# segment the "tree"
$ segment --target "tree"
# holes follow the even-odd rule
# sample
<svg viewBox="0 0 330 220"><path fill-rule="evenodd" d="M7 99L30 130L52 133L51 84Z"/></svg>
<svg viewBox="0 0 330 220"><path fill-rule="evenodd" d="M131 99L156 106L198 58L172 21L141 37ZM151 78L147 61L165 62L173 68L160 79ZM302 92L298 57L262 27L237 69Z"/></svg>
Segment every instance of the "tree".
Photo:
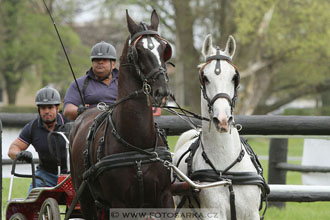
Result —
<svg viewBox="0 0 330 220"><path fill-rule="evenodd" d="M172 85L178 102L194 111L199 113L200 96L197 65L202 62L200 52L203 38L210 32L213 36L215 44L223 47L229 35L233 35L237 42L237 50L233 61L239 67L241 76L241 87L239 91L239 99L235 114L266 114L298 98L306 96L313 97L319 96L323 92L329 92L330 86L329 65L330 49L329 34L329 15L330 2L319 0L312 1L306 0L287 1L267 0L263 1L237 0L115 0L108 1L92 0L87 3L96 6L100 5L101 12L97 24L102 20L107 20L111 23L118 23L114 31L104 31L109 25L105 22L100 25L92 25L93 32L102 33L117 42L122 40L120 36L126 36L127 32L123 29L126 25L124 9L129 8L132 13L144 20L148 21L151 12L154 7L160 16L160 34L170 41L174 47L175 55L173 59L177 65L176 72L170 81ZM53 7L54 11L59 10L60 20L70 24L73 14L81 9L75 4L78 0L66 0L68 7ZM68 33L66 41L76 43L75 36ZM58 57L53 72L63 61ZM0 44L2 46L5 38L1 34ZM53 57L57 57L61 53L57 51ZM71 28L63 25L67 28L65 32ZM123 30L125 34L118 34ZM70 52L74 49L70 46ZM39 2L34 0L28 2ZM86 0L79 0L86 3ZM112 37L115 31L116 36ZM58 77L63 77L59 73Z"/></svg>
<svg viewBox="0 0 330 220"><path fill-rule="evenodd" d="M329 29L328 21L330 17L329 13L330 5L329 1L312 1L300 0L298 1L269 1L261 5L257 2L246 1L244 7L239 8L235 7L240 15L237 19L237 34L240 38L240 46L242 47L239 58L244 68L242 72L243 83L245 87L242 92L241 107L242 112L250 114L265 114L274 110L300 97L319 94L330 89L329 80L330 75L329 68L329 54L330 44L327 40L330 34L327 30ZM252 57L248 50L253 51L255 55ZM243 58L246 51L247 57ZM259 9L259 13L253 10ZM243 1L239 1L241 5ZM243 10L247 8L251 10Z"/></svg>
<svg viewBox="0 0 330 220"><path fill-rule="evenodd" d="M21 86L23 80L32 76L40 81L41 87L50 83L54 84L60 90L68 86L69 82L68 74L70 74L63 52L56 35L55 31L45 10L36 1L12 0L4 0L0 2L0 21L1 33L0 44L3 48L0 52L0 77L4 79L9 104L15 104L17 92ZM80 38L68 27L58 28L63 31L62 36L63 40L69 45L66 49L71 57L72 64L81 67L76 69L82 70L82 67L86 68L87 57L88 52L84 46L80 45ZM87 54L81 58L80 54Z"/></svg>

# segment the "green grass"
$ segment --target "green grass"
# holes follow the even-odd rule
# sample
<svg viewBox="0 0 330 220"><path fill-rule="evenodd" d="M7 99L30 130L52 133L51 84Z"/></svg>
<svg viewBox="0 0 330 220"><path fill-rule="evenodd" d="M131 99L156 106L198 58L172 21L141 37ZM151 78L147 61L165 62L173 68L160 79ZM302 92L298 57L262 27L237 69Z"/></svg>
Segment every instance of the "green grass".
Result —
<svg viewBox="0 0 330 220"><path fill-rule="evenodd" d="M330 219L330 202L315 202L307 203L287 202L284 208L280 209L273 207L269 207L267 211L265 216L265 220L326 220ZM265 138L249 138L248 142L252 147L257 155L268 156L269 146L269 139ZM25 197L30 181L30 180L18 178L14 182L14 188L12 198L21 198ZM302 157L303 139L299 138L292 138L294 139L289 139L288 154L289 157ZM287 172L287 184L299 185L302 184L301 177L301 173L297 172ZM5 208L4 210L8 198L9 178L3 178L2 200L3 212L3 218L4 220ZM173 151L176 142L179 136L168 136L168 142L171 149ZM262 165L264 169L264 176L267 181L268 175L268 160L261 160ZM300 164L300 161L287 161L290 163L296 164Z"/></svg>

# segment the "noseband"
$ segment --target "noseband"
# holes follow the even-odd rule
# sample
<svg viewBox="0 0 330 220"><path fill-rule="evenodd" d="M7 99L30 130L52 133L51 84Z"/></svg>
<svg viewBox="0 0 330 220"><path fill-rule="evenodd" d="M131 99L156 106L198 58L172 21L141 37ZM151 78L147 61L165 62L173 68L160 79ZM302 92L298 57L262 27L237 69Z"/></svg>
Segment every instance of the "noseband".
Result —
<svg viewBox="0 0 330 220"><path fill-rule="evenodd" d="M172 54L172 50L170 45L168 41L160 37L157 31L152 30L148 30L147 25L143 22L141 22L141 26L142 26L144 30L137 33L130 37L130 45L129 50L127 55L128 59L129 62L134 65L136 72L141 79L143 83L143 87L142 88L145 94L149 95L151 91L150 80L153 82L157 79L160 74L164 75L164 76L167 82L168 81L167 68L160 65L154 68L147 74L145 75L141 73L141 71L140 67L138 63L139 59L138 54L136 47L136 45L140 39L141 39L146 36L147 37L148 45L148 49L152 50L154 47L154 45L151 39L151 35L166 43L166 46L164 54L164 62L165 62L170 59Z"/></svg>
<svg viewBox="0 0 330 220"><path fill-rule="evenodd" d="M201 91L202 89L204 99L208 102L209 112L210 115L213 115L213 106L216 100L220 98L222 98L226 99L231 107L231 113L232 113L235 106L235 103L237 99L237 93L240 77L238 70L238 68L232 63L232 59L228 56L220 55L220 48L218 47L215 49L217 50L216 55L210 56L206 58L206 62L201 68L199 72L199 77L201 85ZM221 68L220 61L223 60L227 61L227 62L235 68L236 73L233 80L235 85L234 94L233 98L232 98L226 93L219 93L215 95L212 99L209 98L206 92L205 80L204 75L204 69L206 65L207 65L214 60L215 60L217 61L216 66L214 72L217 76L221 73Z"/></svg>

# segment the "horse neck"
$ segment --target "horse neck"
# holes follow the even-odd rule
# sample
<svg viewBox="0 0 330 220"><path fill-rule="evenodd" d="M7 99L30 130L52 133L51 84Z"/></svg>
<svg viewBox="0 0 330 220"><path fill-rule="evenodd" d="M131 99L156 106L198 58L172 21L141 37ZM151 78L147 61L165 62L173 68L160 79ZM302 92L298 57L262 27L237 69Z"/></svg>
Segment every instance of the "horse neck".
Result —
<svg viewBox="0 0 330 220"><path fill-rule="evenodd" d="M153 147L155 140L155 130L154 121L152 113L152 109L151 105L148 105L146 95L140 94L138 96L123 102L116 107L114 111L114 118L117 130L119 134L123 139L132 144L140 148L148 148ZM119 66L118 91L118 95L117 99L118 101L130 95L134 92L140 90L142 87L142 82L135 70L133 66ZM121 57L121 63L127 63L127 44L123 51L123 55Z"/></svg>

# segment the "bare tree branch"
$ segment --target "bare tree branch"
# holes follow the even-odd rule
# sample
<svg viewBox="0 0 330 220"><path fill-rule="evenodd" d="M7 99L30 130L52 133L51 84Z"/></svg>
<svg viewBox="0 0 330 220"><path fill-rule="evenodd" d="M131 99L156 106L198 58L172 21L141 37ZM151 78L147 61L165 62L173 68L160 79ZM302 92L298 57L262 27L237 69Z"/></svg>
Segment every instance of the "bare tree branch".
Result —
<svg viewBox="0 0 330 220"><path fill-rule="evenodd" d="M322 84L318 84L314 86L308 85L304 87L298 89L294 89L291 93L289 93L284 97L282 97L274 103L270 105L259 106L255 109L259 109L253 113L256 114L265 114L267 113L275 110L282 106L291 102L294 100L304 96L307 94L309 95L318 94L326 91L330 91L330 82L326 82Z"/></svg>

